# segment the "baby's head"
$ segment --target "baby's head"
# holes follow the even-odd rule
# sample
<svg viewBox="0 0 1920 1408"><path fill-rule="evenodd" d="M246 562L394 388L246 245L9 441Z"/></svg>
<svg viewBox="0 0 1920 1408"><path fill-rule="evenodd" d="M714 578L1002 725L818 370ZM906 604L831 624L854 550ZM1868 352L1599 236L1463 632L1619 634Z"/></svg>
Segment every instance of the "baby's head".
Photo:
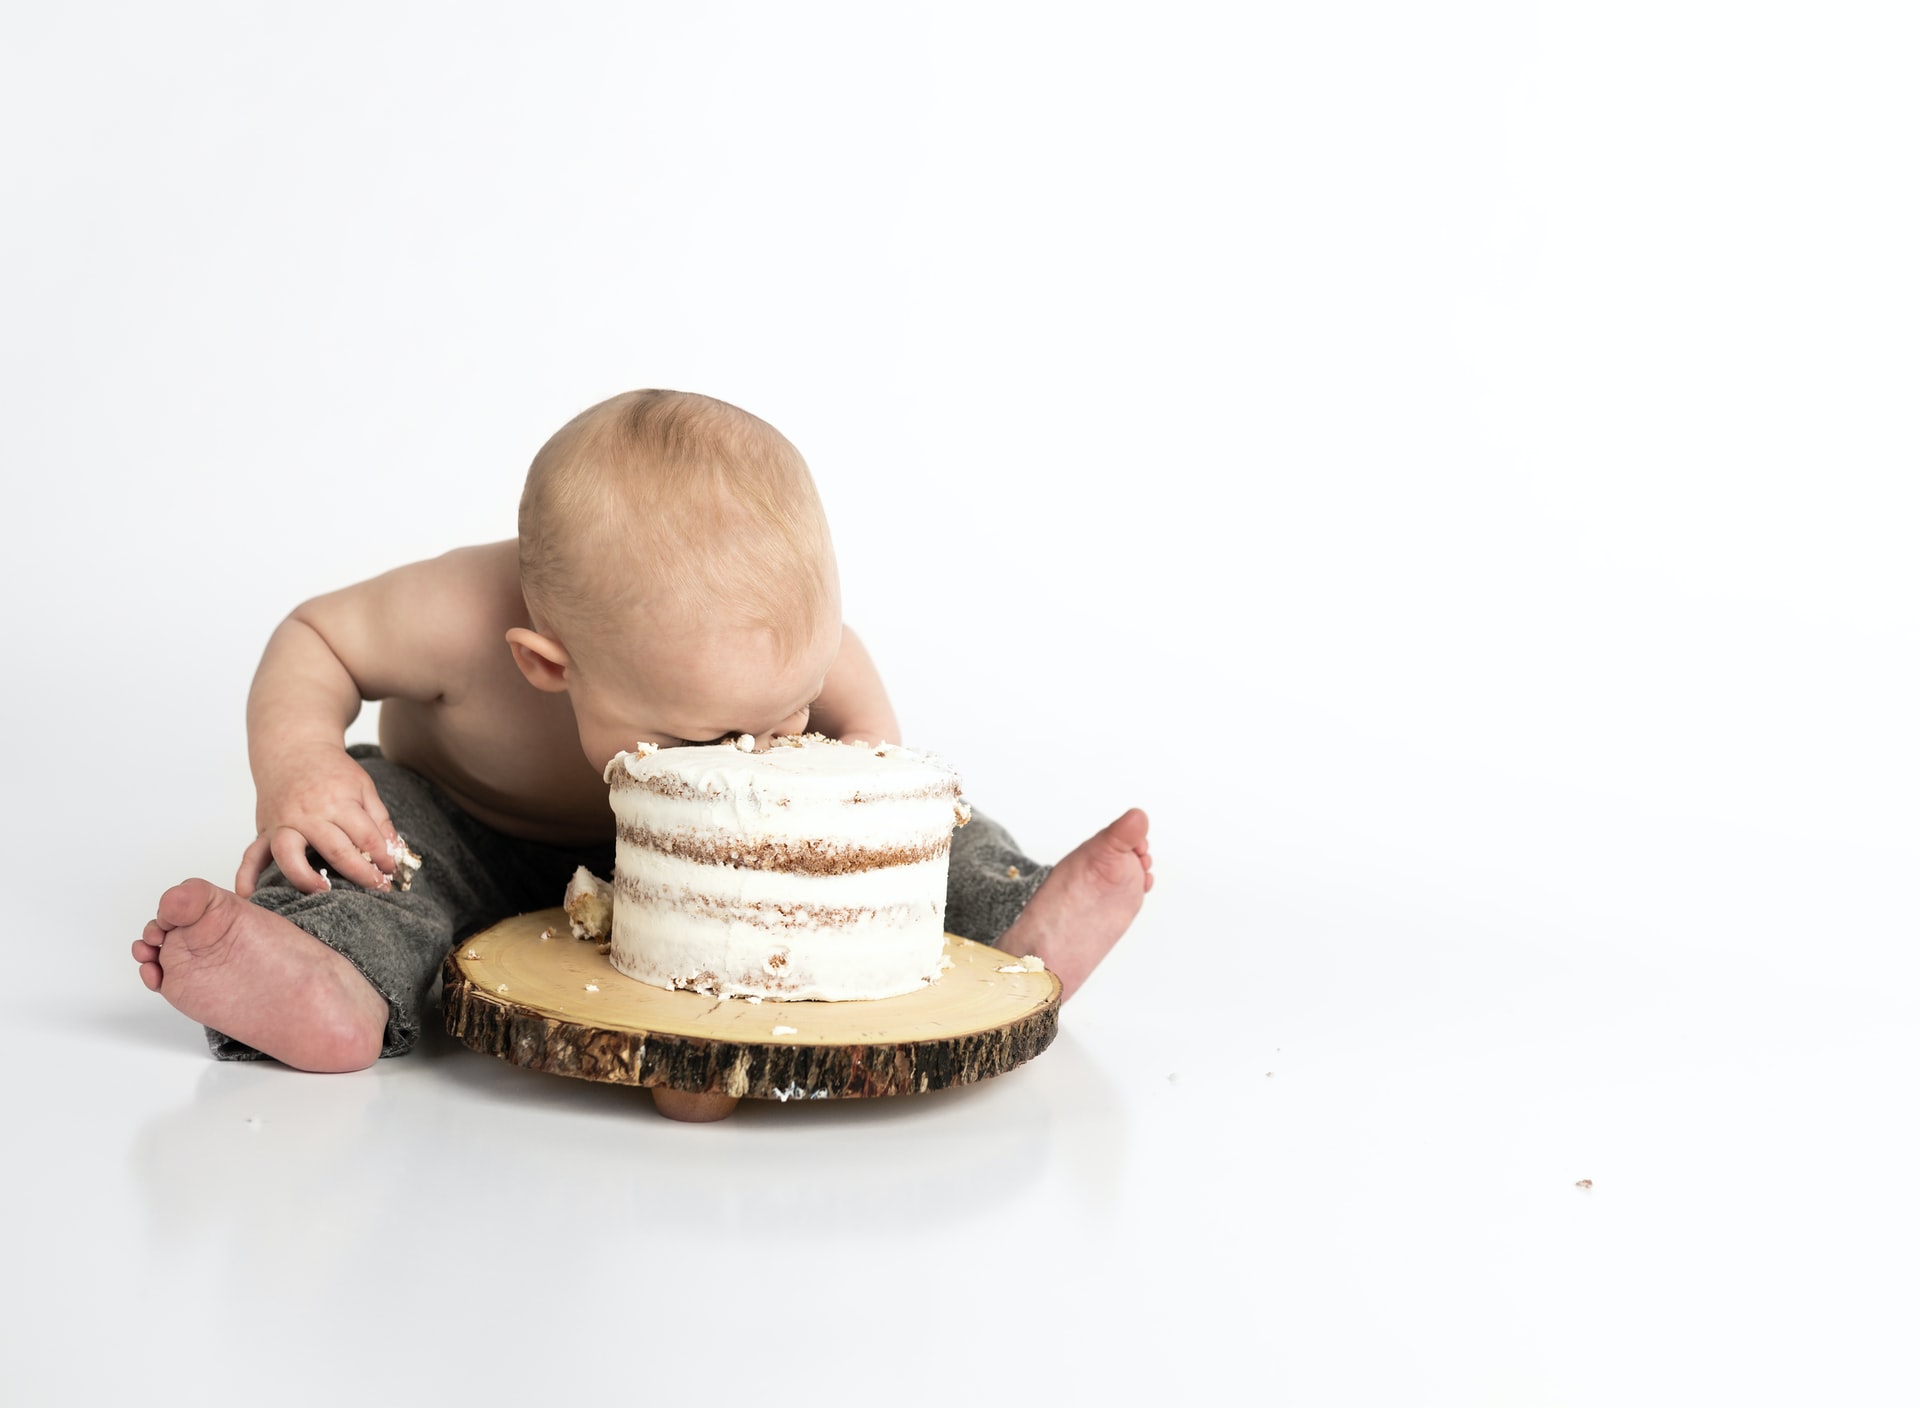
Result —
<svg viewBox="0 0 1920 1408"><path fill-rule="evenodd" d="M583 411L545 443L530 467L518 517L521 585L533 626L507 632L516 660L532 684L570 697L583 750L596 767L641 739L669 746L747 732L762 735L805 731L807 713L838 650L841 635L837 575L828 528L806 464L794 447L770 425L727 403L688 393L647 389L619 395Z"/></svg>

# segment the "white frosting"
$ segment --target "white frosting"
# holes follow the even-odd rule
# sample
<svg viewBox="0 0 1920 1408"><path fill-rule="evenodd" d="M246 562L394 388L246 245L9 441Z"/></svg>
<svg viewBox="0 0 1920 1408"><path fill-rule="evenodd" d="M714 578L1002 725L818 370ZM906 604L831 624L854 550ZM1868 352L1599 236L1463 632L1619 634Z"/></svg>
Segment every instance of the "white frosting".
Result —
<svg viewBox="0 0 1920 1408"><path fill-rule="evenodd" d="M386 853L395 866L394 881L402 892L409 891L414 876L423 864L421 857L410 848L403 838L396 835L396 839L388 840L385 845Z"/></svg>
<svg viewBox="0 0 1920 1408"><path fill-rule="evenodd" d="M780 1000L850 1000L894 996L927 984L943 972L947 849L958 814L959 777L936 757L893 745L878 749L809 737L772 739L764 752L746 752L734 743L621 753L606 768L619 828L609 961L622 973L657 986Z"/></svg>
<svg viewBox="0 0 1920 1408"><path fill-rule="evenodd" d="M617 768L638 779L667 773L716 790L723 784L707 780L724 776L728 786L749 786L763 795L850 796L856 794L895 794L938 784L958 790L958 774L935 755L895 744L867 745L842 743L816 734L774 737L764 752L743 751L731 743L683 746L664 750L648 742L615 755L604 770L604 779L611 781Z"/></svg>

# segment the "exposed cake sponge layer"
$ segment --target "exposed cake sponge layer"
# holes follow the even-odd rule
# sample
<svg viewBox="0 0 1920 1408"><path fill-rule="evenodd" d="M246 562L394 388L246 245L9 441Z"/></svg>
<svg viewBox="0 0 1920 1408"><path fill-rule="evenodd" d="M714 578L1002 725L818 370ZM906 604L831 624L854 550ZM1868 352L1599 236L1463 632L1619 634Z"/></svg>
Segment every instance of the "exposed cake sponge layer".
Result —
<svg viewBox="0 0 1920 1408"><path fill-rule="evenodd" d="M911 864L839 874L772 871L701 863L685 857L632 848L618 854L614 890L632 898L644 893L670 892L691 896L708 896L749 905L788 904L813 911L853 908L885 908L925 901L944 909L947 853Z"/></svg>
<svg viewBox="0 0 1920 1408"><path fill-rule="evenodd" d="M900 844L887 845L877 838L866 845L852 844L840 837L756 836L733 830L687 826L665 829L618 823L617 840L636 850L683 858L697 864L811 875L838 875L917 864L949 853L952 822L949 818L946 831L934 836L910 837Z"/></svg>

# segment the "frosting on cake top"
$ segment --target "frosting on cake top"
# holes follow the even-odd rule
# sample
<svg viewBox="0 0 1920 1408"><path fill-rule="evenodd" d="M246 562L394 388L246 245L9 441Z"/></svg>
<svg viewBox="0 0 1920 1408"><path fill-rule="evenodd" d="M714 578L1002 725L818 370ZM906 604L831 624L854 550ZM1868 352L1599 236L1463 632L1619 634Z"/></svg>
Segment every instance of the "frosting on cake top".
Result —
<svg viewBox="0 0 1920 1408"><path fill-rule="evenodd" d="M763 751L751 751L747 737L665 749L646 742L613 757L602 776L617 792L626 786L678 795L754 795L771 802L783 798L848 801L960 795L961 783L956 770L932 754L891 743L875 745L846 743L817 734L774 737Z"/></svg>

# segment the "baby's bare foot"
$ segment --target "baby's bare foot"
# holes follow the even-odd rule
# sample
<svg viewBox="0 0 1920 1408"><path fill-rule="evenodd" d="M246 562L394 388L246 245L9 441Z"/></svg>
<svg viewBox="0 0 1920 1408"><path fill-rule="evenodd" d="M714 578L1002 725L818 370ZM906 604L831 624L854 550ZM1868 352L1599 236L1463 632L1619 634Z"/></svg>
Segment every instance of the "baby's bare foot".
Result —
<svg viewBox="0 0 1920 1408"><path fill-rule="evenodd" d="M1035 954L1062 980L1064 1000L1070 998L1131 924L1153 882L1146 813L1136 807L1093 836L1060 861L996 946L1013 955Z"/></svg>
<svg viewBox="0 0 1920 1408"><path fill-rule="evenodd" d="M386 1002L346 959L285 919L203 879L189 879L163 893L155 916L131 947L143 981L187 1016L300 1070L327 1072L359 1070L379 1056L388 1014Z"/></svg>

